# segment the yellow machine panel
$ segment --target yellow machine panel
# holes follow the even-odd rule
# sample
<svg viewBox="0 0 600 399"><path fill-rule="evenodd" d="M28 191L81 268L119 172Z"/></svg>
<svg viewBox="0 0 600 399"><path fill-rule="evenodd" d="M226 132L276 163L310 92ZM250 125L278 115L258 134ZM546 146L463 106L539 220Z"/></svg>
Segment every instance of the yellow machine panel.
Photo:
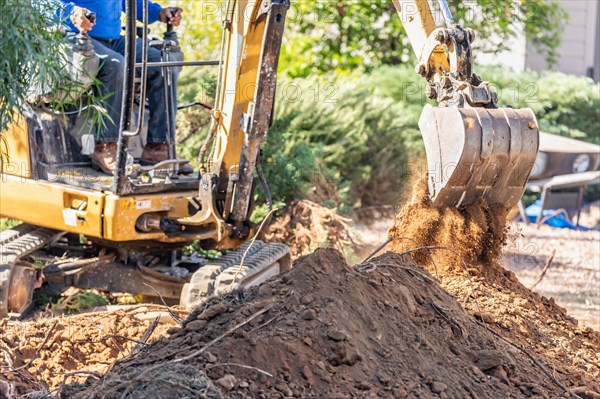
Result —
<svg viewBox="0 0 600 399"><path fill-rule="evenodd" d="M180 242L190 240L186 238L169 239L162 231L146 233L136 230L136 222L141 215L147 214L157 218L162 216L176 218L188 217L188 198L198 194L194 192L163 193L159 194L128 197L121 197L108 193L105 198L104 223L104 239L115 241L154 240L164 242Z"/></svg>
<svg viewBox="0 0 600 399"><path fill-rule="evenodd" d="M104 203L104 193L90 190L83 189L46 181L38 181L21 177L4 174L0 183L0 216L19 220L39 226L97 237L102 237L102 211Z"/></svg>
<svg viewBox="0 0 600 399"><path fill-rule="evenodd" d="M125 197L121 197L99 191L89 190L46 181L37 181L16 176L2 175L0 186L0 217L12 218L40 226L113 241L154 240L164 242L181 242L189 240L188 238L171 239L160 231L147 233L136 230L136 221L143 213L158 217L162 216L180 218L188 216L188 198L197 194L196 192L183 192Z"/></svg>
<svg viewBox="0 0 600 399"><path fill-rule="evenodd" d="M25 118L19 116L16 121L9 126L8 129L0 134L0 171L6 174L28 178L32 176L28 128Z"/></svg>

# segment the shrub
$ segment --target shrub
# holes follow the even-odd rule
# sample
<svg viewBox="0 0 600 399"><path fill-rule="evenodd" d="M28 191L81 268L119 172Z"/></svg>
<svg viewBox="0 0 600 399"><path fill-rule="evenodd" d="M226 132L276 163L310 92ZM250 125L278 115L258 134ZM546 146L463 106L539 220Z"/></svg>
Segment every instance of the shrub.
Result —
<svg viewBox="0 0 600 399"><path fill-rule="evenodd" d="M396 67L386 66L373 70L370 74L330 75L279 82L275 121L269 132L269 137L265 146L265 172L275 201L289 202L294 199L307 198L330 207L336 207L343 213L357 207L397 203L409 172L408 162L422 159L424 154L422 142L417 123L423 106L428 100L424 96L425 83L409 65ZM600 106L599 85L586 78L575 77L555 72L529 72L517 74L497 68L478 68L478 73L499 92L499 106L531 107L536 114L542 130L596 143L600 141L597 133L600 129ZM214 76L202 75L197 81L191 74L180 82L180 96L191 102L199 92L212 93L205 88L214 87ZM196 155L205 131L199 128L200 133L194 136L186 145L184 150ZM195 119L188 114L184 117L188 126L194 126Z"/></svg>

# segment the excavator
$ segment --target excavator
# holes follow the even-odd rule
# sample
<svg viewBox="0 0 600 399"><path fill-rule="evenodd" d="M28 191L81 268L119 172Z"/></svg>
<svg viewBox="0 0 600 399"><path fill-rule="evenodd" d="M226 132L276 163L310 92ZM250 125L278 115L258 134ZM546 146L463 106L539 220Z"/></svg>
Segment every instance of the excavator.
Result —
<svg viewBox="0 0 600 399"><path fill-rule="evenodd" d="M267 139L275 103L277 68L289 0L229 0L222 26L222 49L219 61L183 61L176 33L169 29L162 39L148 39L148 2L143 2L144 27L136 30L136 0L126 0L125 78L116 169L111 177L91 168L89 156L81 154L83 121L80 113L60 114L37 102L20 111L20 116L2 135L3 152L0 189L0 216L20 220L22 224L0 234L0 317L20 317L31 308L33 291L45 281L69 286L135 294L173 301L190 310L211 296L237 288L254 286L291 267L290 249L284 244L263 242L256 239L257 225L249 221L259 185L268 205L272 203L262 166L261 146ZM416 72L427 80L427 95L436 105L426 104L419 121L427 156L429 193L434 206L462 208L479 201L511 209L521 198L537 154L540 131L531 109L498 108L496 94L473 72L472 45L476 34L454 21L445 0L438 0L445 26L437 27L429 0L392 0L405 28L418 61ZM143 80L148 67L161 67L167 84L182 67L213 65L218 68L218 87L214 104L210 108L212 125L199 154L199 171L191 175L179 175L174 143L170 143L172 159L149 167L136 164L132 144L143 137L146 88ZM74 63L87 58L86 67L74 68L78 79L93 73L94 53L88 38L80 34L72 49ZM183 253L181 249L195 241L204 249L230 250L217 261ZM157 46L165 55L160 63L147 62L147 46ZM136 35L142 37L142 62L135 62Z"/></svg>

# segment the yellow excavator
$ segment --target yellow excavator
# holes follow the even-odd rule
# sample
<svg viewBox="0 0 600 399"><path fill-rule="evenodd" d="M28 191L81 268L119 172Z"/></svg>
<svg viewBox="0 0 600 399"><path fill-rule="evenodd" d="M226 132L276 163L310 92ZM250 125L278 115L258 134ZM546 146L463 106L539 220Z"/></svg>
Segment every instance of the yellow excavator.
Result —
<svg viewBox="0 0 600 399"><path fill-rule="evenodd" d="M284 244L266 243L253 239L257 226L250 222L256 188L260 186L268 204L272 203L262 167L261 144L265 142L273 116L278 61L289 0L229 0L223 27L222 53L219 61L182 61L175 32L167 32L162 40L154 39L144 45L142 61L135 63L137 1L126 0L125 80L116 169L112 177L92 169L89 156L82 155L81 114L58 115L39 105L30 105L2 136L3 153L0 193L0 216L20 220L24 223L0 234L0 317L23 315L31 305L33 290L45 281L78 287L144 295L179 301L183 308L192 308L213 294L260 283L291 267L290 249ZM446 27L437 27L428 0L393 0L419 61L416 71L428 81L427 94L438 106L426 105L419 121L428 160L430 194L435 205L461 207L483 200L489 204L511 208L519 201L535 160L538 147L538 126L531 110L496 108L496 94L472 70L471 44L475 33L455 23L444 0L439 0ZM180 67L215 65L219 68L217 96L211 110L212 126L199 154L199 172L180 176L173 142L170 149L173 159L150 167L130 162L133 144L143 135L145 84L135 76L137 68L144 77L147 67L160 67L168 78ZM197 240L203 249L231 249L218 261L182 255L182 248ZM80 58L93 59L94 55L84 34L79 36L71 52ZM147 63L147 45L156 46L166 55L160 63ZM141 35L143 44L148 42L147 19L148 1L144 2L145 23Z"/></svg>

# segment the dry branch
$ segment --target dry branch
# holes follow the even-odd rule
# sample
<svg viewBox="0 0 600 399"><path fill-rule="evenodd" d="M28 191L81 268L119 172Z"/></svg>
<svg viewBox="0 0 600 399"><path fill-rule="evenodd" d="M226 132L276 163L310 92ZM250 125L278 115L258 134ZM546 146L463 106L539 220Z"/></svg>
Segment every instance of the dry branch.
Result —
<svg viewBox="0 0 600 399"><path fill-rule="evenodd" d="M552 253L548 259L543 269L541 274L536 281L529 289L533 291L536 286L542 281L551 265L555 255L556 251L554 248Z"/></svg>

